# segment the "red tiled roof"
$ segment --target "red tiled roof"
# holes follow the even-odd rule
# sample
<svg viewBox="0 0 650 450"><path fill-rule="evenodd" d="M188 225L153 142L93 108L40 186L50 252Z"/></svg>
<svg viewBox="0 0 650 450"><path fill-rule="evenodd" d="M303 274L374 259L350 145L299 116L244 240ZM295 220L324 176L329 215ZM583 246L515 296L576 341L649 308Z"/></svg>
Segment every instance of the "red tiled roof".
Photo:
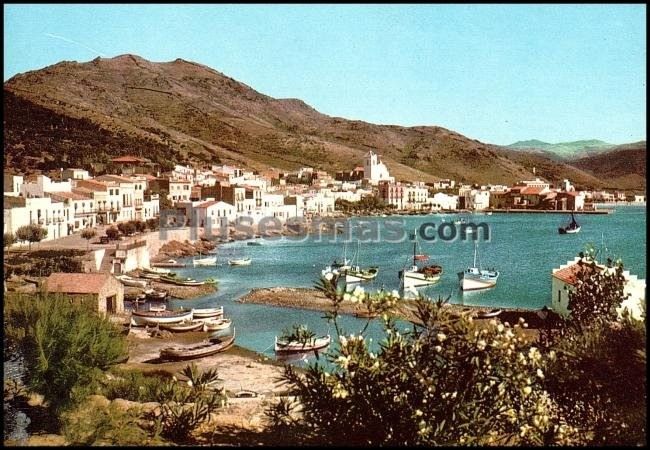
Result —
<svg viewBox="0 0 650 450"><path fill-rule="evenodd" d="M212 201L208 201L200 204L195 207L198 208L207 208L216 204L221 203L223 202L214 200Z"/></svg>
<svg viewBox="0 0 650 450"><path fill-rule="evenodd" d="M559 270L554 273L553 272L553 276L566 283L573 286L577 283L579 275L583 273L589 273L593 272L593 268L591 264L581 263L583 262L578 262L565 268Z"/></svg>
<svg viewBox="0 0 650 450"><path fill-rule="evenodd" d="M71 192L53 192L49 194L53 198L65 198L73 200L89 200L93 199L90 196L84 195L78 192L74 192L78 189L76 189Z"/></svg>
<svg viewBox="0 0 650 450"><path fill-rule="evenodd" d="M56 292L76 294L93 294L98 293L101 288L107 283L111 275L107 273L53 273L46 279L46 289L50 292Z"/></svg>
<svg viewBox="0 0 650 450"><path fill-rule="evenodd" d="M133 183L135 180L128 178L116 175L112 175L108 174L109 175L102 175L98 177L96 177L96 180L103 181L109 181L121 183Z"/></svg>
<svg viewBox="0 0 650 450"><path fill-rule="evenodd" d="M542 193L545 189L544 187L536 187L528 186L523 188L520 192L525 195L538 195Z"/></svg>
<svg viewBox="0 0 650 450"><path fill-rule="evenodd" d="M106 191L108 186L109 185L105 183L100 181L94 180L78 180L77 184L79 188L85 188L94 191Z"/></svg>

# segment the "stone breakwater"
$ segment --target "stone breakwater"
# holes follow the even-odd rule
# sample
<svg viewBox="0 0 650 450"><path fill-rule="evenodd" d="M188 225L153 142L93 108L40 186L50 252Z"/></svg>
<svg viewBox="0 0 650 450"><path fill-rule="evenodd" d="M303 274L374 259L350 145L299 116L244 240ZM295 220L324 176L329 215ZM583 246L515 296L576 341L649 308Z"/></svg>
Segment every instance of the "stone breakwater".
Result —
<svg viewBox="0 0 650 450"><path fill-rule="evenodd" d="M159 262L171 258L177 258L193 256L201 254L206 254L211 251L216 247L216 243L205 240L198 240L193 243L187 240L183 242L173 240L163 244L158 253L152 260L152 262Z"/></svg>
<svg viewBox="0 0 650 450"><path fill-rule="evenodd" d="M316 289L309 288L272 287L274 288L256 288L236 301L243 303L265 304L275 306L307 309L327 312L333 310L332 302L321 292ZM512 325L516 323L521 316L531 328L538 328L549 325L553 327L555 318L553 313L548 313L545 320L538 310L515 308L499 308L503 311L499 315L499 319ZM417 323L415 304L412 300L406 300L394 310L394 314L402 319ZM471 306L467 305L447 304L446 308L454 313L473 312L476 320L478 314L491 311L494 307ZM341 314L357 314L363 311L363 307L351 302L342 301L340 310Z"/></svg>

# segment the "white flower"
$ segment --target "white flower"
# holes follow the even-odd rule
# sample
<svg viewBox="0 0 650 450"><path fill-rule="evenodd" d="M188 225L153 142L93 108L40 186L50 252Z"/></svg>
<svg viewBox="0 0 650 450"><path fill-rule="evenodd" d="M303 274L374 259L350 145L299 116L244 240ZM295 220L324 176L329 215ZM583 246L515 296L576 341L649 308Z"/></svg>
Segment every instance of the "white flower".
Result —
<svg viewBox="0 0 650 450"><path fill-rule="evenodd" d="M487 344L485 340L482 339L477 342L477 346L478 350L482 351L483 350L486 348Z"/></svg>
<svg viewBox="0 0 650 450"><path fill-rule="evenodd" d="M423 415L423 412L419 409L418 408L415 412L415 414L418 418L419 417Z"/></svg>
<svg viewBox="0 0 650 450"><path fill-rule="evenodd" d="M435 346L434 348L436 352L440 352L442 351L442 347L439 345Z"/></svg>
<svg viewBox="0 0 650 450"><path fill-rule="evenodd" d="M352 295L359 296L365 293L364 288L360 286L357 286L354 290Z"/></svg>
<svg viewBox="0 0 650 450"><path fill-rule="evenodd" d="M443 333L439 333L437 334L437 338L440 342L444 342L444 340L448 337Z"/></svg>
<svg viewBox="0 0 650 450"><path fill-rule="evenodd" d="M523 390L524 396L528 396L532 391L532 388L529 386L527 386L523 388Z"/></svg>
<svg viewBox="0 0 650 450"><path fill-rule="evenodd" d="M391 296L395 298L400 298L399 292L397 290L393 290L391 293Z"/></svg>
<svg viewBox="0 0 650 450"><path fill-rule="evenodd" d="M187 383L188 386L191 387L193 386L192 380L188 380Z"/></svg>
<svg viewBox="0 0 650 450"><path fill-rule="evenodd" d="M337 358L336 363L340 365L341 367L346 368L347 368L351 358L349 357L351 356L344 356L342 355Z"/></svg>
<svg viewBox="0 0 650 450"><path fill-rule="evenodd" d="M344 335L340 335L339 338L339 340L342 346L346 346L347 344L347 339Z"/></svg>
<svg viewBox="0 0 650 450"><path fill-rule="evenodd" d="M173 376L172 379L174 382L177 382L178 380L176 376Z"/></svg>
<svg viewBox="0 0 650 450"><path fill-rule="evenodd" d="M343 297L344 302L345 301L349 301L351 299L351 295L349 293L345 293Z"/></svg>
<svg viewBox="0 0 650 450"><path fill-rule="evenodd" d="M503 324L499 324L497 327L497 331L500 333L504 331L504 326Z"/></svg>
<svg viewBox="0 0 650 450"><path fill-rule="evenodd" d="M324 276L325 279L329 281L331 281L332 280L334 276L332 272L327 272Z"/></svg>
<svg viewBox="0 0 650 450"><path fill-rule="evenodd" d="M544 375L542 370L538 368L536 374L537 372L537 376L541 379L544 379Z"/></svg>

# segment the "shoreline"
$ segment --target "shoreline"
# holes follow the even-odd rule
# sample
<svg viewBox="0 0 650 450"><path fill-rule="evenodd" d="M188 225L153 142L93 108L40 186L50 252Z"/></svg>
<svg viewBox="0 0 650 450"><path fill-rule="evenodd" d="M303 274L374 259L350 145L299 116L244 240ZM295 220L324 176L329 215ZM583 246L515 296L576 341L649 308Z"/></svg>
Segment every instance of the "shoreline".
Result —
<svg viewBox="0 0 650 450"><path fill-rule="evenodd" d="M273 288L252 288L248 293L236 300L240 303L250 303L281 307L312 310L326 312L331 311L333 308L330 300L325 297L323 293L314 288L271 287ZM483 313L498 309L502 311L498 316L501 321L515 324L521 316L531 328L538 328L549 324L546 320L541 318L539 309L512 308L464 305L448 303L446 307L454 313L458 314L469 311L476 313ZM413 323L417 323L412 300L407 300L393 312L398 317ZM363 310L355 303L343 301L339 310L340 314L354 315ZM481 318L473 317L477 320L485 320Z"/></svg>

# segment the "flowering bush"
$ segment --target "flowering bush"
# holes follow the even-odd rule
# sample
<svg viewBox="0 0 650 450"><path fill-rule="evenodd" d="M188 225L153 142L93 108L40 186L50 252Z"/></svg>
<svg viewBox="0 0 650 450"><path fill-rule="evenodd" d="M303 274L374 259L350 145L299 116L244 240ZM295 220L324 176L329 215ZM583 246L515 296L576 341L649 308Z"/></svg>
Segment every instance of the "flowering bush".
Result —
<svg viewBox="0 0 650 450"><path fill-rule="evenodd" d="M551 355L544 356L522 333L522 322L512 326L493 320L480 326L467 314L453 315L441 300L433 302L420 298L416 301L418 324L400 333L390 311L402 301L393 293L363 294L349 294L380 314L386 336L376 354L372 352L363 335L346 335L339 332L339 348L328 353L327 358L333 369L317 364L309 366L304 374L299 374L290 366L285 366L284 379L300 399L301 412L298 417L285 401L269 413L275 424L284 429L291 428L320 444L336 444L344 435L346 445L367 445L530 444L571 443L576 431L559 417L558 408L543 387L546 366ZM334 303L334 311L327 317L336 324L338 309L346 294L337 289L334 279L322 279L318 286Z"/></svg>

